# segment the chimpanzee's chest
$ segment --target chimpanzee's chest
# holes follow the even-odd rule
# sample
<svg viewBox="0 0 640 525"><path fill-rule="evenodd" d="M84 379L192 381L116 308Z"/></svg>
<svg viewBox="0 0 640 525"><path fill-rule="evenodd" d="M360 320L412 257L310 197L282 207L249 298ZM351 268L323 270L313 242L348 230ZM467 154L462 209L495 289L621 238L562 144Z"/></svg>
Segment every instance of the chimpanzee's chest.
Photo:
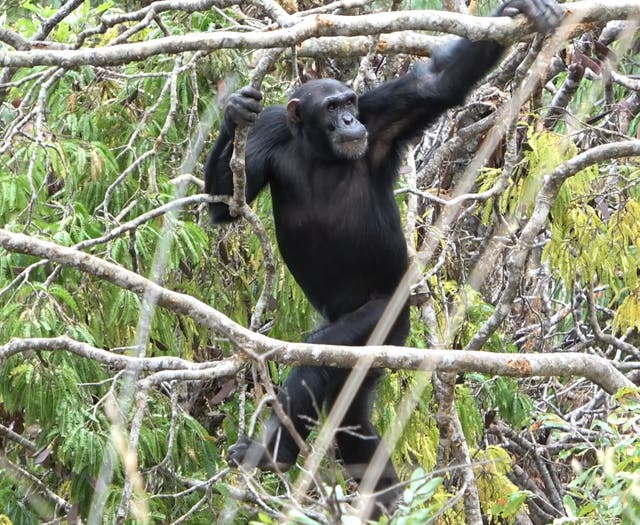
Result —
<svg viewBox="0 0 640 525"><path fill-rule="evenodd" d="M280 243L296 242L295 250L305 250L308 255L322 255L318 252L331 247L334 256L339 255L357 257L356 247L367 250L372 249L376 251L384 250L388 241L386 234L400 227L399 216L391 188L384 188L376 184L367 172L364 164L353 163L349 169L336 173L322 166L312 168L309 172L287 180L282 183L274 182L271 187L278 239Z"/></svg>
<svg viewBox="0 0 640 525"><path fill-rule="evenodd" d="M406 249L398 209L395 202L391 185L385 186L376 182L367 171L366 163L349 163L349 168L339 173L317 167L299 176L271 182L271 189L278 244L285 262L311 301L321 310L329 308L336 290L350 290L350 300L360 304L376 294L387 293L394 288L406 267Z"/></svg>

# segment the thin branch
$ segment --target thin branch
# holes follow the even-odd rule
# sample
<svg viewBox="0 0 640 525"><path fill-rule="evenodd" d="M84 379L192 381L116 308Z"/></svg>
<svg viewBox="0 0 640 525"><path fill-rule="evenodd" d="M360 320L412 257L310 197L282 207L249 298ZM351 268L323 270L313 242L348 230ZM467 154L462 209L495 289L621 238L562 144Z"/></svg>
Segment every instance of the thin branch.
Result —
<svg viewBox="0 0 640 525"><path fill-rule="evenodd" d="M35 493L43 496L57 507L63 509L67 512L71 510L71 504L53 492L38 478L8 459L4 454L0 453L0 470L5 470L8 476L15 478L16 483L31 487Z"/></svg>
<svg viewBox="0 0 640 525"><path fill-rule="evenodd" d="M153 372L175 370L203 370L217 365L220 361L213 361L196 363L177 357L170 356L150 357L137 357L119 354L95 347L87 343L81 342L64 335L50 338L15 338L0 347L0 364L12 356L30 351L67 351L81 357L88 358L117 370L121 370L129 368L135 368L141 371Z"/></svg>
<svg viewBox="0 0 640 525"><path fill-rule="evenodd" d="M74 11L78 7L83 3L83 0L70 0L62 6L54 15L44 21L40 29L35 35L33 40L37 41L45 39L57 25Z"/></svg>
<svg viewBox="0 0 640 525"><path fill-rule="evenodd" d="M37 448L35 444L9 428L1 424L0 425L0 434L5 436L12 441L17 443L24 448L32 452L36 452Z"/></svg>
<svg viewBox="0 0 640 525"><path fill-rule="evenodd" d="M535 206L530 218L524 227L516 245L513 249L508 261L507 267L509 275L507 285L500 298L492 315L480 329L466 347L467 350L478 350L505 319L511 310L526 263L527 258L536 236L543 228L560 189L565 180L581 171L595 164L618 158L640 156L640 139L597 146L576 156L562 164L545 177L542 188L537 196Z"/></svg>
<svg viewBox="0 0 640 525"><path fill-rule="evenodd" d="M214 6L221 7L227 7L238 3L234 1L214 0L162 0L155 1L150 5L138 10L115 14L107 14L102 17L99 26L88 29L79 34L75 47L80 47L89 36L105 33L109 28L119 24L142 20L151 13L154 15L169 11L178 11L184 13L189 13L199 11L206 11Z"/></svg>
<svg viewBox="0 0 640 525"><path fill-rule="evenodd" d="M463 484L466 488L466 496L464 500L465 517L467 525L483 525L480 499L468 446L462 430L462 426L455 405L455 396L456 374L439 372L433 375L434 394L438 404L438 411L436 415L436 420L440 434L438 449L438 459L437 464L441 466L458 465L461 469Z"/></svg>
<svg viewBox="0 0 640 525"><path fill-rule="evenodd" d="M249 127L245 126L238 126L235 131L232 157L229 164L233 175L233 194L229 203L229 211L232 216L241 215L251 224L254 231L259 240L263 255L265 272L264 277L264 285L251 318L250 329L254 331L258 330L262 324L262 319L267 308L275 286L275 277L276 267L274 251L265 228L260 219L247 204L245 192L246 183L245 160L246 146L248 137ZM251 85L254 89L259 90L265 76L282 52L282 49L272 49L265 53L258 63L252 76Z"/></svg>

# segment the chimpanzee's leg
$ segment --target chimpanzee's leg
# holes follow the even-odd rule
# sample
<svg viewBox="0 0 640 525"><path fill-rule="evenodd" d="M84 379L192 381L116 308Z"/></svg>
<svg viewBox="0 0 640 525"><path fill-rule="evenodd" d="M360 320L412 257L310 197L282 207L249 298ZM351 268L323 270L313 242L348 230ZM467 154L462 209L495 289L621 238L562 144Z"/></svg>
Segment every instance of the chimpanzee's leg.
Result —
<svg viewBox="0 0 640 525"><path fill-rule="evenodd" d="M340 390L347 371L323 367L301 366L293 369L282 387L277 400L291 420L298 434L304 439L308 436L311 426L316 421L329 393ZM229 448L227 458L230 464L251 468L257 467L263 470L286 470L294 464L300 450L294 439L274 412L268 420L262 439L258 441L241 435L236 444ZM343 344L352 345L363 344L384 310L385 301L380 298L367 303L360 308L316 330L307 337L307 341L316 344Z"/></svg>
<svg viewBox="0 0 640 525"><path fill-rule="evenodd" d="M376 430L371 421L371 412L377 384L383 374L382 370L372 369L368 373L357 393L352 399L336 437L339 453L347 471L357 482L361 481L376 451L380 447L385 456L385 467L374 485L374 489L378 494L375 501L376 506L371 517L375 518L384 512L389 512L393 509L398 498L401 494L401 490L398 477L391 461L389 452ZM405 307L386 339L387 344L400 345L404 344L409 328L409 316L408 307ZM329 410L340 392L336 391L326 401Z"/></svg>
<svg viewBox="0 0 640 525"><path fill-rule="evenodd" d="M293 369L278 395L278 401L291 420L297 432L304 440L307 436L314 422L318 420L319 410L338 395L350 370L324 367L302 366ZM243 436L228 450L228 461L232 464L259 468L263 470L286 470L294 464L300 449L293 438L274 413L267 422L263 438L259 441ZM379 298L369 302L358 309L315 331L306 340L316 344L330 344L363 345L378 321L386 305L387 298ZM366 424L365 434L373 430L369 418L370 408L363 413L361 407L370 405L370 392L375 387L374 382L366 387L366 402L358 402L355 410L358 414L357 425ZM387 340L392 344L403 344L408 324L408 318L404 311ZM370 459L371 455L367 452L363 458Z"/></svg>
<svg viewBox="0 0 640 525"><path fill-rule="evenodd" d="M382 512L392 510L401 492L398 477L389 457L389 453L371 421L371 409L376 385L382 375L382 370L372 370L366 377L357 394L352 400L336 435L336 441L340 456L349 475L359 483L363 478L371 460L380 445L386 456L386 464L374 487L375 492L381 492L376 498L376 508L374 512L374 517L378 517ZM331 406L335 399L329 399L327 404Z"/></svg>
<svg viewBox="0 0 640 525"><path fill-rule="evenodd" d="M334 369L323 367L300 366L292 369L278 395L278 402L291 420L295 429L304 441L314 424L319 419L319 415L330 387L336 378ZM244 436L228 450L228 461L233 464L249 467L257 467L263 470L278 470L287 471L295 462L300 448L274 412L270 417L265 427L262 439L257 441Z"/></svg>

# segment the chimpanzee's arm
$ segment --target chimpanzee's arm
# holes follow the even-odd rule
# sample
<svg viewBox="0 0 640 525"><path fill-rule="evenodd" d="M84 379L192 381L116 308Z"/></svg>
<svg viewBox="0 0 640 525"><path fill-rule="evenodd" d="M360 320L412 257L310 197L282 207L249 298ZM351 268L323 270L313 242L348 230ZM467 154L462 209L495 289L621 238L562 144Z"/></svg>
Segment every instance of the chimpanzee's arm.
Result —
<svg viewBox="0 0 640 525"><path fill-rule="evenodd" d="M484 76L497 62L504 49L499 43L488 41L474 42L464 39L458 39L450 44L436 50L429 62L415 62L409 73L395 80L387 82L363 95L359 102L360 119L368 129L371 148L395 147L396 142L410 140L419 136L429 123L450 108L460 104L478 80Z"/></svg>
<svg viewBox="0 0 640 525"><path fill-rule="evenodd" d="M368 129L371 148L379 159L383 159L397 149L399 143L419 136L426 126L446 110L461 103L472 88L498 61L503 51L503 46L493 41L472 42L466 39L458 39L434 51L431 62L416 62L408 74L396 80L385 83L362 96L359 101L360 119ZM564 12L555 0L509 0L494 12L494 16L515 16L522 13L541 31L552 29L560 23Z"/></svg>
<svg viewBox="0 0 640 525"><path fill-rule="evenodd" d="M261 113L260 93L252 88L246 87L232 95L227 106L218 137L204 167L205 191L211 195L233 195L233 176L229 165L233 151L233 143L236 126L240 124L256 124L250 129L247 142L245 161L246 181L245 194L247 202L252 202L268 182L268 164L271 151L282 133L287 133L284 109L280 107L269 108ZM229 207L223 203L211 203L209 207L212 223L227 222L234 219L229 213Z"/></svg>

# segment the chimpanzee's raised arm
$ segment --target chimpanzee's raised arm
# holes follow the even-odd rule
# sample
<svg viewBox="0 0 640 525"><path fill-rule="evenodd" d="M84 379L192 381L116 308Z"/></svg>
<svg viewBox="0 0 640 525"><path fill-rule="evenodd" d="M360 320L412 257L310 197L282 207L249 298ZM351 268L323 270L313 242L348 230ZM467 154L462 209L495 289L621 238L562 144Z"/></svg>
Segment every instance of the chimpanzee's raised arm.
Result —
<svg viewBox="0 0 640 525"><path fill-rule="evenodd" d="M359 100L360 119L369 131L369 141L378 158L383 159L397 147L397 143L415 138L424 130L426 126L446 110L460 104L474 86L498 61L504 49L499 43L492 41L472 42L466 39L459 39L436 50L430 62L415 62L407 75L391 82L387 82L363 95ZM537 29L545 31L558 26L564 12L555 0L510 0L497 9L493 16L515 16L521 14L527 16Z"/></svg>

